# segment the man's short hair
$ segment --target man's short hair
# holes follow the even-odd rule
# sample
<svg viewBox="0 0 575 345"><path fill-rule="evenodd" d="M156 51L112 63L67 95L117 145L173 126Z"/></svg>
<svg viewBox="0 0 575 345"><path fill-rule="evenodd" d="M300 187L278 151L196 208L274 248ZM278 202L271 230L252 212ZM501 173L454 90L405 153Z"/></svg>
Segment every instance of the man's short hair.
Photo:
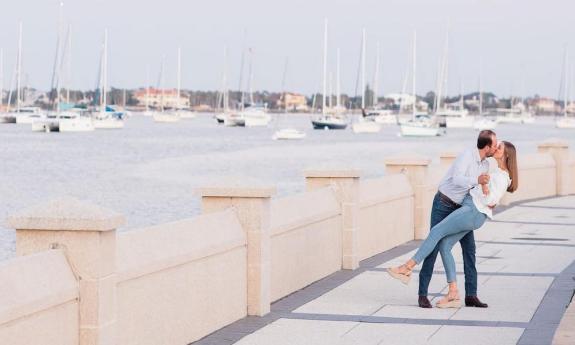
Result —
<svg viewBox="0 0 575 345"><path fill-rule="evenodd" d="M488 146L491 146L493 143L492 137L496 135L492 130L483 130L479 133L477 141L477 147L478 149L482 149Z"/></svg>

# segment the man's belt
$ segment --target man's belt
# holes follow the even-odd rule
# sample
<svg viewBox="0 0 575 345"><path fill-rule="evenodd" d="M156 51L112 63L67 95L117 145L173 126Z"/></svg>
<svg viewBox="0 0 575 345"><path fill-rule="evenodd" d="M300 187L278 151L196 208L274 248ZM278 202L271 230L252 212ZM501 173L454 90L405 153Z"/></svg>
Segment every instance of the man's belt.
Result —
<svg viewBox="0 0 575 345"><path fill-rule="evenodd" d="M449 204L450 206L455 207L460 207L461 205L456 203L453 201L447 196L439 191L438 192L440 199Z"/></svg>

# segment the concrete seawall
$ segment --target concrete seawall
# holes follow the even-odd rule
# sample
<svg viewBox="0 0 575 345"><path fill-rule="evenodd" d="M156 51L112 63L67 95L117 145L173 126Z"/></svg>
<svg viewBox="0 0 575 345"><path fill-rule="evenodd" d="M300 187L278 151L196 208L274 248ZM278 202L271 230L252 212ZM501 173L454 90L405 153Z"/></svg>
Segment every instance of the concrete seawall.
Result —
<svg viewBox="0 0 575 345"><path fill-rule="evenodd" d="M362 178L360 171L349 169L311 169L304 172L307 190L303 193L274 199L275 188L242 179L223 181L221 186L208 186L199 190L203 214L196 217L122 233L115 231L125 223L122 215L87 202L73 199L60 199L20 212L7 221L17 234L17 257L0 263L0 281L9 283L0 285L0 344L82 344L162 344L173 345L188 344L248 315L261 317L269 313L271 304L341 269L357 270L361 261L409 241L423 238L427 232L432 197L453 156L443 154L439 166L431 165L429 157L406 155L381 160L389 175L368 179ZM575 194L575 157L563 141L549 140L540 144L538 153L519 157L520 190L504 197L503 205L538 198Z"/></svg>

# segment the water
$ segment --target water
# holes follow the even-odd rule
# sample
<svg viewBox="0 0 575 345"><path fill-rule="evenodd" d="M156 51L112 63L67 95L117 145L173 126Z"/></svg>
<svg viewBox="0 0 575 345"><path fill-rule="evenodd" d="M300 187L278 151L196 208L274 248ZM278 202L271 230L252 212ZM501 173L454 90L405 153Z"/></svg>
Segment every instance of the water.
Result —
<svg viewBox="0 0 575 345"><path fill-rule="evenodd" d="M282 127L290 126L307 131L307 138L301 141L272 141L271 137L277 126L273 124L268 128L231 128L217 125L210 115L202 115L195 119L172 124L155 124L151 118L137 116L129 119L124 130L98 131L90 133L32 133L29 126L17 125L0 125L0 221L0 261L14 255L14 230L5 228L5 218L15 211L46 200L65 195L87 200L123 213L127 219L127 225L121 231L185 218L199 213L199 199L195 192L196 188L213 184L226 175L249 177L277 187L279 196L304 191L303 170L310 167L326 166L360 168L366 177L379 176L384 173L384 158L398 153L411 152L429 156L436 160L442 151L457 151L474 144L477 132L471 129L450 130L447 136L435 138L398 138L398 126L385 126L380 134L354 134L350 129L343 131L313 131L307 115L282 116L279 122ZM549 137L565 138L575 148L575 132L554 129L552 119L543 119L532 125L501 125L497 128L498 138L512 141L521 153L535 152L537 143Z"/></svg>

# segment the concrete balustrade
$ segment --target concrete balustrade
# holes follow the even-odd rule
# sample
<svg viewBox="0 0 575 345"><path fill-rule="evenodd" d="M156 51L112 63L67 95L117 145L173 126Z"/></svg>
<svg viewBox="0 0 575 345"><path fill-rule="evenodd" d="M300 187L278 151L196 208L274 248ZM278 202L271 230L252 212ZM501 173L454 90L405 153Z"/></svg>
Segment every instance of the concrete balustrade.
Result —
<svg viewBox="0 0 575 345"><path fill-rule="evenodd" d="M358 240L358 251L359 259L362 260L406 242L414 239L414 193L407 176L403 174L397 174L360 181L360 200Z"/></svg>
<svg viewBox="0 0 575 345"><path fill-rule="evenodd" d="M0 263L0 344L19 345L41 344L74 345L79 344L79 292L78 283L62 250L48 250L43 252L19 257Z"/></svg>
<svg viewBox="0 0 575 345"><path fill-rule="evenodd" d="M62 248L78 280L79 290L79 345L113 344L115 340L117 316L116 285L116 229L124 224L124 217L117 213L73 198L62 198L29 209L8 218L8 222L16 231L16 247L17 255L22 256L44 251L53 248Z"/></svg>
<svg viewBox="0 0 575 345"><path fill-rule="evenodd" d="M247 293L246 236L233 210L228 209L170 223L119 233L117 242L118 254L118 344L128 345L187 344L247 315Z"/></svg>
<svg viewBox="0 0 575 345"><path fill-rule="evenodd" d="M307 190L311 190L328 186L332 186L341 204L342 220L342 267L345 269L356 269L359 265L358 240L359 198L359 183L360 171L352 169L348 170L335 170L327 169L323 170L319 169L311 170L305 170L306 186Z"/></svg>
<svg viewBox="0 0 575 345"><path fill-rule="evenodd" d="M272 199L276 189L242 180L200 190L203 214L192 218L120 233L115 230L124 224L123 215L76 199L58 199L8 217L8 224L16 230L17 257L0 263L0 344L85 345L150 345L157 344L176 345L190 343L247 315L264 315L270 311L270 304L342 268L355 269L360 261L412 239L422 239L428 234L431 201L441 178L455 155L441 156L440 164L430 166L430 159L411 155L393 157L386 160L386 176L362 180L358 170L317 169L305 171L307 192ZM519 156L519 191L504 197L502 204L575 192L575 159L564 142L551 140L540 144L539 153Z"/></svg>
<svg viewBox="0 0 575 345"><path fill-rule="evenodd" d="M259 187L247 186L241 182L234 181L220 186L200 189L200 193L202 200L202 212L206 213L233 208L246 234L247 242L247 311L248 315L262 316L270 312L271 300L270 265L271 256L270 251L270 200L276 189L265 186Z"/></svg>
<svg viewBox="0 0 575 345"><path fill-rule="evenodd" d="M403 156L391 157L385 160L386 174L396 174L401 173L405 174L410 182L414 192L414 239L424 239L429 231L429 218L431 207L430 201L433 196L430 197L429 179L428 172L428 167L431 162L429 158L416 155L412 155L408 154Z"/></svg>
<svg viewBox="0 0 575 345"><path fill-rule="evenodd" d="M556 185L557 195L563 196L564 195L568 195L572 189L572 184L574 183L572 175L570 177L569 157L569 147L567 141L556 139L549 139L538 145L538 153L547 153L551 155L555 161L556 167Z"/></svg>
<svg viewBox="0 0 575 345"><path fill-rule="evenodd" d="M331 187L327 187L272 200L271 205L271 300L275 301L337 271L342 268L342 220L340 203Z"/></svg>
<svg viewBox="0 0 575 345"><path fill-rule="evenodd" d="M450 151L446 151L441 153L439 157L440 161L440 166L446 169L450 167L453 163L457 157L458 153L456 152Z"/></svg>
<svg viewBox="0 0 575 345"><path fill-rule="evenodd" d="M546 153L542 154L538 154L518 155L519 183L519 189L513 193L506 193L499 204L504 205L508 205L511 203L531 199L549 197L557 195L556 170L556 163L552 156Z"/></svg>

